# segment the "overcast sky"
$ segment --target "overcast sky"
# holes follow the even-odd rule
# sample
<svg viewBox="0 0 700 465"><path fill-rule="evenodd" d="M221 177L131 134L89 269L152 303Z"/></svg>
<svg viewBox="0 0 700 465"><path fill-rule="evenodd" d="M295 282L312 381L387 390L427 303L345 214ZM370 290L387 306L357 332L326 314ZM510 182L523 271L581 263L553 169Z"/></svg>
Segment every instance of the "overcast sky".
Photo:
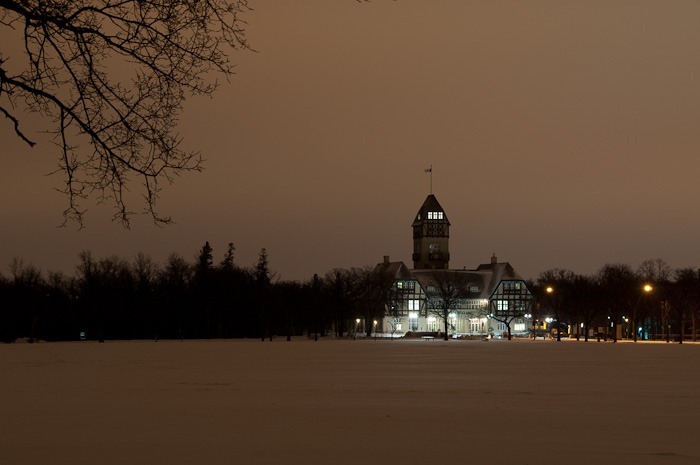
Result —
<svg viewBox="0 0 700 465"><path fill-rule="evenodd" d="M0 234L0 271L6 275L12 257L19 256L41 268L73 272L79 251L89 248L98 257L114 254L130 259L142 250L161 263L171 251L190 259L208 239L219 262L229 241L236 245L238 265L252 265L260 248L267 247L272 266L285 279L306 279L334 268L375 264L386 254L411 266L413 218L430 190L424 168L433 165L433 190L452 223L450 247L452 268L474 268L495 253L501 261L508 261L525 277L534 277L546 268L559 267L590 274L607 262L624 262L636 267L643 259L661 257L674 267L699 266L700 132L700 1L678 1L381 1L370 2L308 0L267 2L252 0L247 37L257 52L236 53L237 74L210 99L189 99L180 126L187 148L201 149L207 159L205 172L183 176L163 193L159 211L176 219L173 226L158 229L147 219L136 220L129 231L110 221L111 209L91 204L84 230L57 228L66 199L52 189L61 184L60 176L44 176L55 167L55 148L36 135L38 124L29 128L43 143L32 150L16 139L8 120L0 120L0 195L2 199Z"/></svg>

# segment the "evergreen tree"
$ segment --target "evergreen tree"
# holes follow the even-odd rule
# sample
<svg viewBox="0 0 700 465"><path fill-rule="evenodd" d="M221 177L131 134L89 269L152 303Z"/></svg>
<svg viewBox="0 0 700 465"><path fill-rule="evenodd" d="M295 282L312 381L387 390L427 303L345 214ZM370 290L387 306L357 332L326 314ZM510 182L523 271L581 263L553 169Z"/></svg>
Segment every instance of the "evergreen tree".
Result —
<svg viewBox="0 0 700 465"><path fill-rule="evenodd" d="M202 274L210 270L213 266L213 249L207 240L204 245L200 250L198 257L197 266L197 273Z"/></svg>
<svg viewBox="0 0 700 465"><path fill-rule="evenodd" d="M269 309L270 289L271 279L269 267L268 255L266 249L262 248L259 253L258 260L253 273L256 299L258 304L258 308L261 324L261 340L265 340L266 333L268 333L270 342L272 340L271 323L271 317Z"/></svg>
<svg viewBox="0 0 700 465"><path fill-rule="evenodd" d="M235 266L234 263L234 253L236 249L233 243L228 243L226 254L220 264L221 269L229 272L233 270Z"/></svg>

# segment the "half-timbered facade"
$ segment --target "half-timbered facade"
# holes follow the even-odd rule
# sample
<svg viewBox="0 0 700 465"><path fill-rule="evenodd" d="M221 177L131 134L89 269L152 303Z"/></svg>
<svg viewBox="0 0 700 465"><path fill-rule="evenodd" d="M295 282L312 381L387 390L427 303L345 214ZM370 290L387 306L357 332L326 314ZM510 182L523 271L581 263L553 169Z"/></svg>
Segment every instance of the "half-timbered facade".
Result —
<svg viewBox="0 0 700 465"><path fill-rule="evenodd" d="M512 335L527 335L531 326L528 317L532 312L531 308L533 298L524 281L508 262L499 262L494 253L489 263L482 264L473 270L449 270L449 223L447 216L433 194L427 198L412 223L414 247L413 256L414 268L410 269L402 262L392 262L386 255L383 262L377 265L377 271L391 274L394 280L380 331L398 336L410 333L442 333L445 329L453 337L503 337L509 328Z"/></svg>

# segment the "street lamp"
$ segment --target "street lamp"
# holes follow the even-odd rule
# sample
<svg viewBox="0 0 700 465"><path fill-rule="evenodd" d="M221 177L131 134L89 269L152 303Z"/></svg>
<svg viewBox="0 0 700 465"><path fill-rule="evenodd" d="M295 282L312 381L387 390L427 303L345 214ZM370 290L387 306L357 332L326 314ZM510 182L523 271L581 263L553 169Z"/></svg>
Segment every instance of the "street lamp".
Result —
<svg viewBox="0 0 700 465"><path fill-rule="evenodd" d="M374 320L373 322L374 336L375 342L377 337L376 328L378 322L376 321L378 320Z"/></svg>
<svg viewBox="0 0 700 465"><path fill-rule="evenodd" d="M360 322L360 320L358 317L356 320L356 325L353 340L356 340L356 335L358 331Z"/></svg>
<svg viewBox="0 0 700 465"><path fill-rule="evenodd" d="M638 311L642 296L641 296L640 296L634 309L632 322L633 339L635 343L637 340L637 321ZM643 292L643 295L649 295L653 290L653 286L647 282L642 288Z"/></svg>
<svg viewBox="0 0 700 465"><path fill-rule="evenodd" d="M550 296L550 304L555 312L556 320L549 319L557 322L556 326L557 334L557 342L561 341L561 325L559 321L559 313L557 308L554 308L554 304L551 297L554 292L554 288L550 285L545 289L547 294ZM547 322L551 324L551 321ZM551 329L550 332L551 335Z"/></svg>

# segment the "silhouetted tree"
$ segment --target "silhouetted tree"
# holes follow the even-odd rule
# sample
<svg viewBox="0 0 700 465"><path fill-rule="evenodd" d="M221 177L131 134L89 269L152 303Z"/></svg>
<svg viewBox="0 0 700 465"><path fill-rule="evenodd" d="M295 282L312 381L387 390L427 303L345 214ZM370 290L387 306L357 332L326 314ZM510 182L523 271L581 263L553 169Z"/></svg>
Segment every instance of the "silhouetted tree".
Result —
<svg viewBox="0 0 700 465"><path fill-rule="evenodd" d="M580 275L574 275L570 288L570 299L569 308L572 314L578 319L577 323L583 323L584 341L588 341L591 328L600 316L600 292L597 280L590 276ZM577 331L577 341L579 337Z"/></svg>
<svg viewBox="0 0 700 465"><path fill-rule="evenodd" d="M191 327L190 314L187 310L190 306L191 285L193 274L193 268L184 258L174 252L167 257L165 265L159 275L158 280L158 291L163 307L163 312L166 316L165 321L170 322L169 329L169 333L170 337L176 337L182 339L190 334L185 333L186 328Z"/></svg>
<svg viewBox="0 0 700 465"><path fill-rule="evenodd" d="M541 297L543 301L551 310L557 325L556 327L557 331L556 335L557 341L561 341L561 333L562 325L568 325L568 314L567 310L572 303L574 291L573 286L575 282L575 273L569 270L555 268L541 272L538 278L538 283L542 293Z"/></svg>
<svg viewBox="0 0 700 465"><path fill-rule="evenodd" d="M37 326L46 309L48 301L48 293L47 286L40 270L32 265L26 265L20 258L14 258L10 266L10 270L12 275L11 286L13 296L14 318L16 323L15 332L13 340L20 335L26 335L29 342L34 342L36 334Z"/></svg>
<svg viewBox="0 0 700 465"><path fill-rule="evenodd" d="M635 341L637 334L637 325L641 324L644 332L649 332L654 339L658 333L666 331L665 328L661 332L659 326L665 327L664 321L667 316L664 310L667 306L665 303L665 291L669 288L669 284L672 276L672 270L668 264L661 258L644 260L639 266L636 273L642 286L648 284L654 289L650 292L645 293L639 301L638 307L634 315Z"/></svg>
<svg viewBox="0 0 700 465"><path fill-rule="evenodd" d="M376 267L366 266L361 268L354 268L350 270L352 277L351 279L354 290L354 298L355 304L358 308L356 315L362 315L365 323L366 337L370 337L372 332L377 330L374 321L380 321L384 316L387 300L387 295L391 289L395 278L383 267Z"/></svg>
<svg viewBox="0 0 700 465"><path fill-rule="evenodd" d="M319 333L325 334L324 303L323 283L318 274L314 274L310 282L306 283L304 287L304 298L307 322L307 326L309 333L313 332L315 341L317 341Z"/></svg>
<svg viewBox="0 0 700 465"><path fill-rule="evenodd" d="M269 265L267 250L263 247L258 254L258 260L255 266L253 275L255 290L255 299L257 304L258 312L260 318L261 336L261 340L265 340L266 332L269 337L269 340L272 341L272 318L270 306L270 290L272 277Z"/></svg>
<svg viewBox="0 0 700 465"><path fill-rule="evenodd" d="M282 281L274 283L272 287L272 293L271 306L275 310L273 314L274 325L278 334L285 334L287 342L291 340L292 335L296 335L295 325L301 314L301 310L304 306L302 289L302 285L295 281Z"/></svg>
<svg viewBox="0 0 700 465"><path fill-rule="evenodd" d="M138 325L139 331L136 337L153 337L156 342L159 338L161 322L160 306L156 304L156 283L159 272L157 264L149 256L142 253L138 253L132 265L133 273L133 277L135 282L134 297L134 306L136 310L137 321L132 324Z"/></svg>
<svg viewBox="0 0 700 465"><path fill-rule="evenodd" d="M84 212L79 201L92 195L113 203L116 209L115 218L127 225L134 211L126 206L126 194L136 186L143 188L144 209L157 223L171 220L156 213L156 202L163 182L169 183L181 172L202 169L200 153L183 151L176 128L185 98L190 95L210 95L218 86L211 73L231 75L233 68L226 55L233 50L247 48L241 14L248 9L246 0L179 0L166 2L146 0L71 0L2 0L0 4L0 28L4 37L3 48L16 40L24 44L16 53L0 50L0 111L12 125L17 136L32 147L35 143L19 124L28 110L48 118L48 128L58 148L58 172L63 173L68 206L64 212L65 218L82 224Z"/></svg>
<svg viewBox="0 0 700 465"><path fill-rule="evenodd" d="M698 287L700 283L700 278L694 269L690 268L681 268L673 271L674 279L669 285L666 295L668 299L671 314L675 320L679 344L683 344L686 324L691 314L697 310L699 296Z"/></svg>
<svg viewBox="0 0 700 465"><path fill-rule="evenodd" d="M47 308L43 318L42 333L47 340L74 340L78 338L80 329L76 303L77 290L77 286L75 278L65 276L62 272L49 272L46 279L47 291Z"/></svg>
<svg viewBox="0 0 700 465"><path fill-rule="evenodd" d="M641 288L639 279L632 270L630 266L625 264L606 264L600 270L597 276L600 287L601 301L610 319L609 323L612 333L613 342L617 342L617 327L622 316L631 314L632 308L639 296L638 292Z"/></svg>
<svg viewBox="0 0 700 465"><path fill-rule="evenodd" d="M353 300L356 296L353 277L352 273L348 269L336 268L327 273L324 278L324 290L325 298L333 319L336 337L343 337L346 330L347 320L351 317L350 312L354 305Z"/></svg>
<svg viewBox="0 0 700 465"><path fill-rule="evenodd" d="M228 243L226 254L220 264L221 269L227 272L233 271L234 267L235 267L234 262L234 257L235 247L233 243Z"/></svg>
<svg viewBox="0 0 700 465"><path fill-rule="evenodd" d="M80 253L80 262L78 266L79 298L89 326L96 335L99 342L104 342L105 338L134 338L134 321L137 310L133 307L134 291L134 282L129 264L121 258L115 256L94 260L89 250Z"/></svg>
<svg viewBox="0 0 700 465"><path fill-rule="evenodd" d="M196 337L204 337L208 338L212 336L212 309L215 299L215 272L213 263L213 249L207 240L198 253L196 261L193 285L194 299L197 308L192 309L197 312L195 316L197 320L196 331Z"/></svg>
<svg viewBox="0 0 700 465"><path fill-rule="evenodd" d="M449 315L452 311L456 311L460 306L460 301L467 296L467 290L468 280L462 273L443 270L437 270L432 275L426 292L428 300L427 305L430 312L443 320L444 326L444 340L449 341Z"/></svg>

